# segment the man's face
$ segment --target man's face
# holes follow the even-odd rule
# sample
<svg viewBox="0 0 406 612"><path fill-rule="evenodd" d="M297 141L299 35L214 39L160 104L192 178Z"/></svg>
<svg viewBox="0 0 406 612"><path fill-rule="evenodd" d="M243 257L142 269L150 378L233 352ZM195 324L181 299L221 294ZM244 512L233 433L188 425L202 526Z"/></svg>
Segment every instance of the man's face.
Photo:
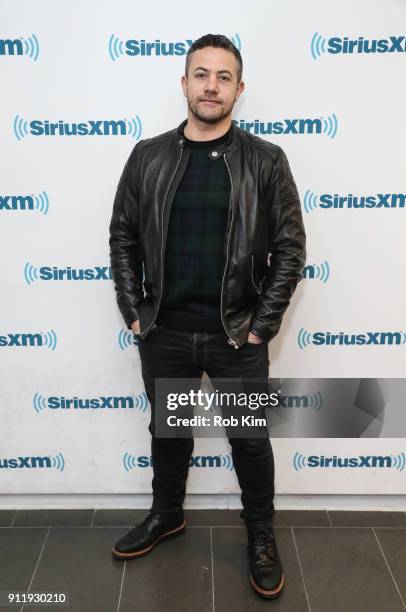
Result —
<svg viewBox="0 0 406 612"><path fill-rule="evenodd" d="M233 108L244 88L244 82L237 83L237 62L233 53L222 48L206 47L196 51L192 54L187 78L182 76L182 87L187 100L189 109L196 118L204 123L215 124L231 114Z"/></svg>

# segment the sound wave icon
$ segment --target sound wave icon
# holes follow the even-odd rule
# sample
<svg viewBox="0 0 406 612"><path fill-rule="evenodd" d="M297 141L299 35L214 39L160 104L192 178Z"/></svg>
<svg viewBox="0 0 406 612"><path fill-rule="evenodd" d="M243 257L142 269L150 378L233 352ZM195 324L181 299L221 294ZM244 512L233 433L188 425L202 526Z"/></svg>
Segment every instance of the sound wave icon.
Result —
<svg viewBox="0 0 406 612"><path fill-rule="evenodd" d="M231 471L234 469L234 465L232 459L232 457L230 453L229 453L225 455L220 455L222 464L222 467L230 471Z"/></svg>
<svg viewBox="0 0 406 612"><path fill-rule="evenodd" d="M311 191L310 190L306 190L303 201L304 205L304 209L306 213L309 213L318 207L318 203L317 202L318 196Z"/></svg>
<svg viewBox="0 0 406 612"><path fill-rule="evenodd" d="M65 461L62 453L58 453L57 455L53 456L51 456L51 466L56 469L60 471L64 471L65 465Z"/></svg>
<svg viewBox="0 0 406 612"><path fill-rule="evenodd" d="M125 54L123 49L124 45L124 41L123 41L113 34L109 37L108 46L108 52L111 60L115 61L121 56Z"/></svg>
<svg viewBox="0 0 406 612"><path fill-rule="evenodd" d="M27 38L21 38L23 46L24 54L34 60L32 61L37 61L39 53L39 43L37 38L35 34L33 34Z"/></svg>
<svg viewBox="0 0 406 612"><path fill-rule="evenodd" d="M36 195L32 194L32 196L35 202L35 209L39 211L41 213L45 215L47 215L49 208L49 199L47 193L44 191Z"/></svg>
<svg viewBox="0 0 406 612"><path fill-rule="evenodd" d="M241 40L239 34L235 34L235 35L230 37L231 40L235 47L240 51L241 51Z"/></svg>
<svg viewBox="0 0 406 612"><path fill-rule="evenodd" d="M50 350L54 351L57 345L57 338L55 332L51 329L50 331L45 333L41 333L43 340L43 345L49 348L50 348Z"/></svg>
<svg viewBox="0 0 406 612"><path fill-rule="evenodd" d="M129 119L125 118L124 120L126 123L127 130L127 134L138 140L141 136L142 130L142 123L140 117L136 114L135 118L131 118Z"/></svg>
<svg viewBox="0 0 406 612"><path fill-rule="evenodd" d="M132 332L128 330L123 330L121 329L118 334L118 341L120 349L123 350L127 349L130 345L134 344L134 336Z"/></svg>
<svg viewBox="0 0 406 612"><path fill-rule="evenodd" d="M318 58L322 53L326 53L326 46L327 40L318 33L316 32L313 36L311 40L310 48L311 50L311 54L314 60Z"/></svg>
<svg viewBox="0 0 406 612"><path fill-rule="evenodd" d="M24 271L24 277L27 284L31 285L34 281L39 279L39 269L28 262L25 264Z"/></svg>
<svg viewBox="0 0 406 612"><path fill-rule="evenodd" d="M402 452L397 455L391 455L392 461L392 467L400 471L404 470L406 466L406 456L404 452Z"/></svg>
<svg viewBox="0 0 406 612"><path fill-rule="evenodd" d="M295 470L298 471L303 468L306 467L306 457L297 451L294 455L293 460L293 465Z"/></svg>
<svg viewBox="0 0 406 612"><path fill-rule="evenodd" d="M328 136L332 139L334 139L336 135L338 127L338 121L336 116L334 113L328 117L327 118L327 119L322 118L322 133L326 134Z"/></svg>
<svg viewBox="0 0 406 612"><path fill-rule="evenodd" d="M13 132L18 141L19 141L23 138L29 134L28 127L28 122L18 115L16 115L13 121Z"/></svg>
<svg viewBox="0 0 406 612"><path fill-rule="evenodd" d="M325 261L318 265L314 265L315 273L315 278L317 278L324 284L328 281L330 274L330 267L327 261L325 259Z"/></svg>
<svg viewBox="0 0 406 612"><path fill-rule="evenodd" d="M299 330L298 337L298 344L300 348L300 349L304 349L305 347L310 345L312 342L312 335L311 333L306 331L306 330L302 328Z"/></svg>
<svg viewBox="0 0 406 612"><path fill-rule="evenodd" d="M137 396L133 396L134 400L134 407L145 413L149 405L148 397L145 391Z"/></svg>
<svg viewBox="0 0 406 612"><path fill-rule="evenodd" d="M134 456L126 452L123 456L123 464L124 468L127 472L133 469L137 466L137 458Z"/></svg>
<svg viewBox="0 0 406 612"><path fill-rule="evenodd" d="M41 394L35 393L33 397L33 405L34 409L38 414L42 412L42 411L46 409L46 401L44 397Z"/></svg>
<svg viewBox="0 0 406 612"><path fill-rule="evenodd" d="M322 393L318 392L313 394L308 394L309 402L309 407L313 409L319 413L322 406L323 401L322 400Z"/></svg>

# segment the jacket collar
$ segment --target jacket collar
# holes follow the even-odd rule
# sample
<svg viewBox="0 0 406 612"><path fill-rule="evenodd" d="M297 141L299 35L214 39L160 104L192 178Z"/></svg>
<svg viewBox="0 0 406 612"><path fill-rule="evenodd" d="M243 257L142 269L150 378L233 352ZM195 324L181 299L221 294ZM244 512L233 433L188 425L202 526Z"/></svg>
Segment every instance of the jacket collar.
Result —
<svg viewBox="0 0 406 612"><path fill-rule="evenodd" d="M236 135L237 129L234 123L232 121L231 125L229 138L223 143L217 146L216 146L215 150L209 153L210 158L214 161L220 157L225 153L229 151L234 147L236 140ZM176 144L178 148L184 148L184 140L183 129L187 122L186 118L176 129Z"/></svg>

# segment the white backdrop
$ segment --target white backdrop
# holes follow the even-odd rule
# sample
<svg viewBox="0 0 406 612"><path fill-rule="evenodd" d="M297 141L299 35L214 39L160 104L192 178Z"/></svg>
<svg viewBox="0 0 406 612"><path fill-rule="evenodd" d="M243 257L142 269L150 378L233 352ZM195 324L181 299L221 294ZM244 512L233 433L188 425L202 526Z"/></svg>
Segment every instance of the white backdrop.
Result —
<svg viewBox="0 0 406 612"><path fill-rule="evenodd" d="M87 1L0 1L1 146L0 185L1 268L2 289L0 331L1 386L0 488L3 493L148 493L150 489L148 414L137 348L131 344L119 312L109 274L108 228L116 186L125 162L136 141L174 128L186 117L186 105L180 85L188 42L209 32L226 34L241 48L246 88L232 115L242 126L256 120L266 126L265 138L281 145L287 155L302 198L308 245L307 268L278 335L269 345L272 377L404 377L406 293L404 289L405 231L405 32L406 5L403 0L343 2L230 0L208 5L196 15L189 2ZM273 439L277 493L405 493L405 439L393 437L361 439ZM222 440L197 440L188 488L191 493L226 493L239 491L227 442ZM322 468L321 457L385 456L390 458L371 467ZM373 336L371 344L328 344L322 339L338 333ZM145 55L132 53L140 42L177 43L177 54L163 55L158 43ZM94 135L45 134L47 124L63 122L66 130L96 130ZM92 279L55 280L69 267L80 277L87 268ZM348 196L369 197L368 206L348 207ZM117 134L106 132L98 121L120 121ZM358 41L352 53L344 53L346 39ZM335 196L344 202L341 208L325 207ZM308 457L319 457L314 467Z"/></svg>

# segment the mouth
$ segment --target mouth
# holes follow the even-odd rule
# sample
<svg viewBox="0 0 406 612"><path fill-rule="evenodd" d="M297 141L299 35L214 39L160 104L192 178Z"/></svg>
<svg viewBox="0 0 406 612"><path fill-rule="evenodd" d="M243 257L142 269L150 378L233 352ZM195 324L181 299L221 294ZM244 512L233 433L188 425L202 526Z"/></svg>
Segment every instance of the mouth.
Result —
<svg viewBox="0 0 406 612"><path fill-rule="evenodd" d="M199 101L202 103L213 105L217 105L221 103L219 102L214 100L210 100L204 99Z"/></svg>

